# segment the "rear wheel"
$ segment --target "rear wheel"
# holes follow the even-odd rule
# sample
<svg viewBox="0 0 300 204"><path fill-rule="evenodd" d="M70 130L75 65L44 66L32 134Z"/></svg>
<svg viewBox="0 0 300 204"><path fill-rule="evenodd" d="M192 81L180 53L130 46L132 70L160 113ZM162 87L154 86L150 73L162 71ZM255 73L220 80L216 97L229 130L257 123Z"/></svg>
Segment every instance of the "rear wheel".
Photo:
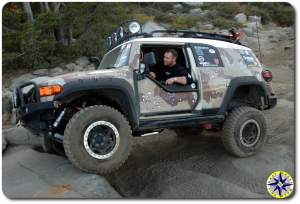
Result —
<svg viewBox="0 0 300 204"><path fill-rule="evenodd" d="M256 109L251 107L246 107L244 106L233 109L231 113L227 117L224 123L222 139L225 149L232 154L239 157L245 157L253 155L259 151L263 146L267 140L266 129L266 121L262 112Z"/></svg>
<svg viewBox="0 0 300 204"><path fill-rule="evenodd" d="M100 173L102 174L111 172L119 168L127 159L130 153L131 141L131 129L128 121L119 111L107 106L91 106L80 111L73 116L66 127L64 137L64 147L67 156L75 166L87 172Z"/></svg>

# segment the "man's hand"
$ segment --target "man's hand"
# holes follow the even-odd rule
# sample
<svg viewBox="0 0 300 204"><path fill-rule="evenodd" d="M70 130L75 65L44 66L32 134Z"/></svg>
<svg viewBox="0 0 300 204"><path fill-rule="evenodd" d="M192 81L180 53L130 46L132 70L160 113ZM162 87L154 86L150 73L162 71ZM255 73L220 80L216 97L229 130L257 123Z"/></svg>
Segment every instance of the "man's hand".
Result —
<svg viewBox="0 0 300 204"><path fill-rule="evenodd" d="M175 77L171 78L170 78L166 80L166 84L169 85L170 85L174 84L177 80L177 78Z"/></svg>
<svg viewBox="0 0 300 204"><path fill-rule="evenodd" d="M156 74L153 72L148 73L154 78L156 78Z"/></svg>

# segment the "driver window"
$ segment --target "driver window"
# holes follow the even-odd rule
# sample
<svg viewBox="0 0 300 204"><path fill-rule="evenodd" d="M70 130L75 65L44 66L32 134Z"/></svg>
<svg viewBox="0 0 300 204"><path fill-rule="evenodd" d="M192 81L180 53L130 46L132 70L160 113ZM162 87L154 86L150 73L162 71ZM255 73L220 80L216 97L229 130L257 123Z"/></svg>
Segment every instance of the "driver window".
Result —
<svg viewBox="0 0 300 204"><path fill-rule="evenodd" d="M156 80L161 81L163 80L161 78L160 80L160 75L159 73L163 71L164 64L163 60L165 51L166 51L169 49L175 49L177 52L178 53L177 64L186 68L189 73L190 73L188 61L187 60L184 52L184 48L181 46L160 45L159 45L142 45L141 48L141 59L146 53L153 52L155 55L156 61L156 65L149 67L148 72L152 72L157 73L157 77Z"/></svg>

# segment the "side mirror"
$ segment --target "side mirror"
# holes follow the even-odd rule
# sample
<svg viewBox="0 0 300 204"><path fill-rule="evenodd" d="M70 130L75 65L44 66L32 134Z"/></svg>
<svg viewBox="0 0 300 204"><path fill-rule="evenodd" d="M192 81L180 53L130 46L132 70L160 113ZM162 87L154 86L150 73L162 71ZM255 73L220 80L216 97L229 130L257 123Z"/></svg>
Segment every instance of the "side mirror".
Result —
<svg viewBox="0 0 300 204"><path fill-rule="evenodd" d="M144 63L141 63L140 66L140 74L144 74L146 71L146 67Z"/></svg>
<svg viewBox="0 0 300 204"><path fill-rule="evenodd" d="M144 56L144 57L143 61L146 67L149 68L155 65L156 65L157 61L156 63L156 58L154 52L148 52L150 53L146 53Z"/></svg>

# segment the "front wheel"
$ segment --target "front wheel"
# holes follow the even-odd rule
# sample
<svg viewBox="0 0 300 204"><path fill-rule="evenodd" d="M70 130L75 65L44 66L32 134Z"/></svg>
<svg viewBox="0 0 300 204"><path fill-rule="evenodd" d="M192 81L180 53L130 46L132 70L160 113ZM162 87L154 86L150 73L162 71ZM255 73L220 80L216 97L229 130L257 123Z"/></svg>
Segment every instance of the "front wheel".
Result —
<svg viewBox="0 0 300 204"><path fill-rule="evenodd" d="M69 122L65 130L64 137L64 146L66 154L70 161L77 167L87 172L105 174L118 169L127 159L129 155L131 147L131 129L128 121L120 112L108 106L101 105L99 106L91 106L83 109L74 115Z"/></svg>
<svg viewBox="0 0 300 204"><path fill-rule="evenodd" d="M224 123L222 139L225 149L232 154L238 157L245 157L253 155L259 151L263 146L267 140L266 129L266 121L262 112L252 107L243 106L233 109L232 111L227 117Z"/></svg>

